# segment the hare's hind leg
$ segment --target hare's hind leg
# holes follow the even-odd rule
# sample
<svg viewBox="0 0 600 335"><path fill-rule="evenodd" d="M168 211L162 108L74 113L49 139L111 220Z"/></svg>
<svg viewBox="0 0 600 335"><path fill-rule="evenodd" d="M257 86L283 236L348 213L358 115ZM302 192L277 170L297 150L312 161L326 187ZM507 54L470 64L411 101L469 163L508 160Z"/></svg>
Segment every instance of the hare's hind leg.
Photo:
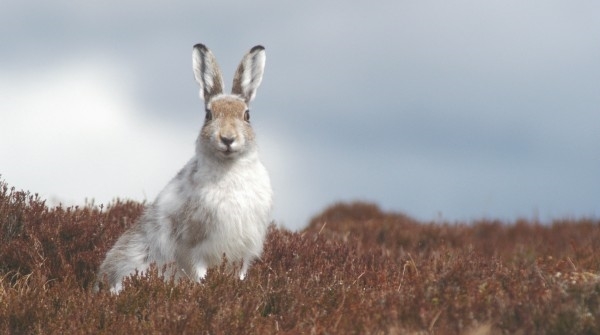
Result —
<svg viewBox="0 0 600 335"><path fill-rule="evenodd" d="M96 291L102 282L106 282L111 289L112 292L117 293L122 289L122 282L124 278L135 273L137 271L141 274L148 270L149 266L148 248L147 244L143 242L143 238L135 231L129 230L119 238L111 250L107 254L106 258L101 265L98 274L98 281L95 287Z"/></svg>

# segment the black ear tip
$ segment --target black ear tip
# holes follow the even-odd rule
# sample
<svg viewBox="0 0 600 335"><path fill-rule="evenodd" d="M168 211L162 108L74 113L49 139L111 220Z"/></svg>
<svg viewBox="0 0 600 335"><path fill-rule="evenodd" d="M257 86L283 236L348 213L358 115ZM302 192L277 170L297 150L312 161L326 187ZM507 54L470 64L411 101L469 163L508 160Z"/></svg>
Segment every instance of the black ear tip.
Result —
<svg viewBox="0 0 600 335"><path fill-rule="evenodd" d="M208 49L204 44L198 43L199 44L195 44L193 48L195 49L199 49L201 51L207 51Z"/></svg>
<svg viewBox="0 0 600 335"><path fill-rule="evenodd" d="M265 50L265 48L261 45L257 45L253 47L250 51L251 52L255 52Z"/></svg>

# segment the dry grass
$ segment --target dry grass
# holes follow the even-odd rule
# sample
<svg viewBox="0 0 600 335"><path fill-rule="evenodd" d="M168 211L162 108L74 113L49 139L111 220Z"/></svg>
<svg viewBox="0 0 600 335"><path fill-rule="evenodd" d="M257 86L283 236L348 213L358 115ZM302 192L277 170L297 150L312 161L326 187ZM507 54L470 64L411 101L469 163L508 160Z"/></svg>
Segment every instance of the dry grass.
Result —
<svg viewBox="0 0 600 335"><path fill-rule="evenodd" d="M165 282L154 272L127 281L125 290L117 296L104 292L97 294L90 292L95 272L105 253L124 230L136 221L143 208L142 203L116 202L105 208L49 208L37 196L15 190L0 181L0 334L126 333L183 334L288 333L347 334L600 334L600 221L588 219L557 221L550 225L521 221L510 223L483 220L469 224L434 224L418 222L404 215L383 213L375 205L359 203L334 205L312 220L304 231L295 233L271 226L262 259L252 267L246 280L240 281L222 269L211 269L202 284Z"/></svg>

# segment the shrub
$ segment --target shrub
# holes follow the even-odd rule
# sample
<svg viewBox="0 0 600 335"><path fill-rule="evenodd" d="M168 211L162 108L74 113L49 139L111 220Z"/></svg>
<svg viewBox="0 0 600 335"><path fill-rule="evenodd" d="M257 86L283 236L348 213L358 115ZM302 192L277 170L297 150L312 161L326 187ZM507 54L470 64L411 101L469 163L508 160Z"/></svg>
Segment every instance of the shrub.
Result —
<svg viewBox="0 0 600 335"><path fill-rule="evenodd" d="M91 289L97 267L118 236L134 223L143 210L143 203L116 201L107 206L61 207L49 208L37 195L15 190L0 181L0 334L124 333L280 333L400 334L407 333L478 334L520 333L529 334L600 334L600 256L600 222L592 219L559 220L550 225L520 220L512 223L484 220L471 223L422 223L402 214L382 212L376 205L363 203L335 204L314 218L302 232L291 232L273 225L269 230L263 256L250 270L243 282L225 270L226 259L220 268L211 269L202 283L164 281L155 269L145 274L127 279L122 294L93 293Z"/></svg>

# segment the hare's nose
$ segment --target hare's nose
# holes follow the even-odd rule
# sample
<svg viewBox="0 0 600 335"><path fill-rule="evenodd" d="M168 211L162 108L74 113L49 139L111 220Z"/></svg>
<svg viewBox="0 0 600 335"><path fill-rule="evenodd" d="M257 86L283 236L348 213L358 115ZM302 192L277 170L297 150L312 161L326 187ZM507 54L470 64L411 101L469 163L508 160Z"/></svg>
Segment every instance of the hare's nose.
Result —
<svg viewBox="0 0 600 335"><path fill-rule="evenodd" d="M220 136L220 138L221 142L227 146L229 146L234 142L235 138L236 137L232 137Z"/></svg>

